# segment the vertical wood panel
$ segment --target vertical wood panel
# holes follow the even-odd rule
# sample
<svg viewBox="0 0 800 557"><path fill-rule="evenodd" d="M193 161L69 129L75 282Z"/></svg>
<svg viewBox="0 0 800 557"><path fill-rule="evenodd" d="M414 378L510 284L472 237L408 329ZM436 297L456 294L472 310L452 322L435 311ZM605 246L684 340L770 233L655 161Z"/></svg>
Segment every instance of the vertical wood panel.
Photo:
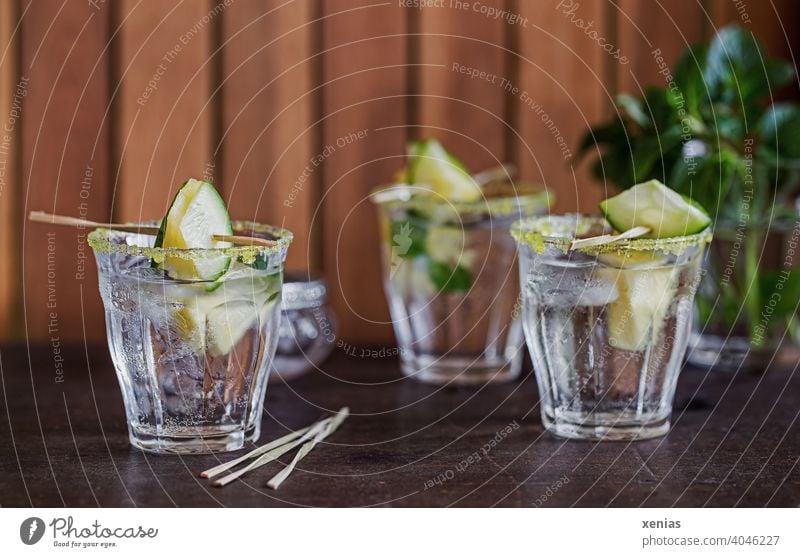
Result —
<svg viewBox="0 0 800 557"><path fill-rule="evenodd" d="M504 152L507 129L504 123L506 105L502 79L511 79L506 71L505 34L517 32L515 27L471 8L447 7L429 7L420 12L419 62L420 92L422 96L419 100L421 129L410 131L421 136L438 138L465 163L473 173L504 161L509 154ZM486 7L502 11L505 3L501 0L481 3ZM478 76L470 77L474 71Z"/></svg>
<svg viewBox="0 0 800 557"><path fill-rule="evenodd" d="M46 210L64 214L79 214L91 219L107 218L109 207L109 143L108 122L103 120L109 101L108 72L109 17L106 7L95 8L79 0L63 3L59 0L42 0L26 13L22 22L21 49L21 73L29 78L23 112L21 177L25 188L24 210ZM27 223L23 237L24 263L22 275L16 278L23 283L27 336L34 340L55 338L63 341L83 339L82 310L86 313L87 338L100 338L104 329L102 307L98 293L93 257L85 239L85 231ZM81 263L86 266L84 276L79 276ZM80 293L82 285L84 298L82 309Z"/></svg>
<svg viewBox="0 0 800 557"><path fill-rule="evenodd" d="M331 286L332 304L339 317L341 336L344 340L368 343L383 343L392 338L386 303L381 288L379 236L375 210L366 196L373 187L391 180L393 174L403 163L407 116L405 95L406 87L406 20L408 12L394 3L378 5L364 0L356 2L332 1L324 3L324 46L326 53L324 72L324 147L326 152L324 166L324 269ZM351 139L360 132L367 135L365 139ZM351 12L335 15L344 9Z"/></svg>
<svg viewBox="0 0 800 557"><path fill-rule="evenodd" d="M323 3L298 1L187 0L177 3L133 0L88 4L81 0L39 0L25 13L16 56L12 47L0 61L0 113L5 126L19 82L27 92L7 150L0 148L0 308L0 338L8 338L14 304L25 305L27 333L31 339L82 339L80 296L82 286L88 339L103 338L103 321L91 252L79 231L26 223L20 237L23 211L40 209L101 219L160 218L180 183L189 176L208 175L227 194L234 216L281 223L295 231L298 239L290 251L289 266L298 269L323 263L343 340L382 344L392 338L382 289L376 214L366 195L403 165L405 139L426 135L438 136L475 171L500 159L517 159L524 178L545 183L557 196L556 210L596 211L597 201L608 193L572 156L586 127L611 113L612 95L620 90L637 94L638 84L663 83L651 50L660 48L670 66L687 44L733 20L758 33L773 55L788 56L797 45L800 4L787 0L762 3L721 0L620 0L616 2L488 0L481 4L518 13L522 20L494 19L469 7L405 9L395 2L329 0ZM28 0L0 3L0 44L5 49L17 15L29 6ZM509 93L499 84L454 71L453 63L509 79L516 91ZM501 49L515 35L521 56L511 65ZM623 65L596 42L601 36L631 62ZM112 27L125 22L113 45L113 61L107 48ZM509 132L500 120L515 113L514 130ZM311 58L319 42L326 51L321 60ZM57 314L57 329L48 331L51 310ZM327 17L322 23L306 25L318 12ZM220 94L210 97L220 79L227 80ZM112 111L106 115L109 99L118 85ZM228 42L217 59L212 55L221 42ZM311 92L319 79L325 84L319 92ZM591 21L595 35L580 27ZM306 168L313 169L296 190ZM14 263L22 256L22 274ZM56 307L47 307L50 293ZM430 64L415 69L409 63Z"/></svg>
<svg viewBox="0 0 800 557"><path fill-rule="evenodd" d="M117 219L135 221L162 217L181 183L190 177L215 177L211 149L214 120L213 103L208 104L213 72L212 60L214 28L231 2L185 1L178 4L135 0L122 0L116 3L115 23L122 24L116 43L115 74L120 86L115 101L115 144L118 161L114 214Z"/></svg>
<svg viewBox="0 0 800 557"><path fill-rule="evenodd" d="M20 131L16 116L20 111L25 98L21 96L18 62L18 42L14 32L18 17L16 2L5 2L0 5L0 184L0 339L8 338L12 333L18 310L18 294L21 283L11 270L18 266L19 231L18 166Z"/></svg>
<svg viewBox="0 0 800 557"><path fill-rule="evenodd" d="M319 268L319 248L309 235L312 214L317 205L321 176L317 170L305 176L305 168L313 169L312 158L316 130L312 127L314 96L311 92L315 62L311 58L314 32L318 32L318 24L313 22L313 3L298 1L288 3L276 0L264 3L235 3L223 16L222 78L223 82L221 178L232 216L283 225L294 232L295 240L289 251L287 267L291 269Z"/></svg>
<svg viewBox="0 0 800 557"><path fill-rule="evenodd" d="M638 96L645 85L666 86L665 76L659 74L660 68L655 59L654 51L658 50L670 69L684 50L702 39L705 19L702 0L661 0L645 3L634 0L619 0L616 12L617 27L620 46L632 62L624 67L619 67L617 83L620 90Z"/></svg>
<svg viewBox="0 0 800 557"><path fill-rule="evenodd" d="M606 16L601 2L573 2L577 7L569 13L569 1L559 8L559 0L543 0L535 3L519 2L520 13L529 23L520 33L519 82L512 101L517 105L520 138L518 158L522 177L546 185L556 196L555 212L571 211L596 212L598 201L606 195L602 184L598 185L591 176L585 163L576 168L574 153L587 126L597 122L611 101L614 92L604 85L608 66L619 63L578 26L577 19L587 26L591 20L598 33L613 44L613 38L607 31Z"/></svg>

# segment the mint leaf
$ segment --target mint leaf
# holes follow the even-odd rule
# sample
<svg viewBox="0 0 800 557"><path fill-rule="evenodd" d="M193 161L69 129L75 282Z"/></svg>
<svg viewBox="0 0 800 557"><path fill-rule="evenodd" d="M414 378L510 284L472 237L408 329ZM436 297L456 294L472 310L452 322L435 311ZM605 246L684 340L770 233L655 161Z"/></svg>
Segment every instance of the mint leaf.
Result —
<svg viewBox="0 0 800 557"><path fill-rule="evenodd" d="M432 282L441 293L456 293L468 291L472 285L472 277L469 271L459 264L455 268L451 268L446 264L428 259L428 270L429 276Z"/></svg>

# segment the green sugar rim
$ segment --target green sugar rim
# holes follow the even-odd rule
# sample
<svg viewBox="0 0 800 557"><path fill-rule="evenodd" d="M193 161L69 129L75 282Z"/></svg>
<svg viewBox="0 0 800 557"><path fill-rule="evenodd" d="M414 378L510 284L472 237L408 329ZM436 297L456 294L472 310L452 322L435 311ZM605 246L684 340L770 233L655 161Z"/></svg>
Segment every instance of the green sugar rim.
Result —
<svg viewBox="0 0 800 557"><path fill-rule="evenodd" d="M552 195L545 190L517 195L507 195L495 197L484 197L474 202L461 202L449 201L423 190L415 193L407 193L417 186L404 184L394 184L375 188L370 194L370 199L378 205L390 210L398 208L424 210L440 206L450 206L458 215L479 215L488 214L495 217L511 216L521 211L526 215L532 215L535 211L549 208L553 202ZM408 199L380 199L382 193L386 193L394 187L400 191L405 190L408 195Z"/></svg>
<svg viewBox="0 0 800 557"><path fill-rule="evenodd" d="M605 232L612 233L612 228L603 217L570 213L562 215L552 215L526 218L516 221L511 228L511 234L519 244L528 246L540 255L548 245L567 253L571 242L575 237L575 233L586 233L596 225L602 225ZM713 234L710 227L705 230L695 234L657 239L647 238L624 240L612 243L582 248L576 250L593 255L608 253L614 253L659 251L678 255L690 247L705 244L711 241Z"/></svg>
<svg viewBox="0 0 800 557"><path fill-rule="evenodd" d="M265 256L279 253L287 249L293 240L293 233L286 229L250 221L233 221L233 227L234 233L244 231L271 235L277 242L272 246L235 246L223 248L160 248L115 243L111 241L111 236L131 233L102 228L95 229L88 236L88 243L96 253L113 253L125 255L145 257L160 263L168 256L190 260L210 256L218 256L222 255L238 259L247 264L253 263L258 256ZM159 227L159 222L152 221L137 224L144 227Z"/></svg>

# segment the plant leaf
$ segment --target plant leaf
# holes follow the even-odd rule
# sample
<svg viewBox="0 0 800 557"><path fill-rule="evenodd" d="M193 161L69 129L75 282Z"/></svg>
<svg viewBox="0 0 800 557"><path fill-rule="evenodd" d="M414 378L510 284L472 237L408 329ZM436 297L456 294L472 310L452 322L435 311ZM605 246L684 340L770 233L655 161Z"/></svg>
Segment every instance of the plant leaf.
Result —
<svg viewBox="0 0 800 557"><path fill-rule="evenodd" d="M713 123L715 124L711 129L711 134L715 140L727 140L735 144L741 144L746 134L745 121L740 114L736 112L729 106L725 104L716 104L713 109Z"/></svg>
<svg viewBox="0 0 800 557"><path fill-rule="evenodd" d="M625 124L621 118L615 118L605 124L589 129L584 135L578 147L577 154L578 161L588 151L594 148L601 149L602 144L615 144L621 141L627 143L627 134Z"/></svg>
<svg viewBox="0 0 800 557"><path fill-rule="evenodd" d="M617 95L615 100L618 107L624 110L627 115L637 124L643 128L647 128L653 125L649 117L642 108L640 100L624 93Z"/></svg>
<svg viewBox="0 0 800 557"><path fill-rule="evenodd" d="M782 272L777 270L761 270L759 273L759 286L761 293L761 299L765 301L775 298L776 302L773 308L772 318L783 318L796 313L797 309L798 300L800 300L800 267Z"/></svg>
<svg viewBox="0 0 800 557"><path fill-rule="evenodd" d="M800 158L800 107L793 103L776 103L767 110L756 126L756 132L765 146L770 148L780 157L787 157L793 159Z"/></svg>
<svg viewBox="0 0 800 557"><path fill-rule="evenodd" d="M673 74L675 82L683 95L687 112L698 118L701 116L700 106L711 102L703 74L706 63L708 48L705 44L696 44L686 50L677 61Z"/></svg>
<svg viewBox="0 0 800 557"><path fill-rule="evenodd" d="M680 145L680 135L678 129L673 127L660 136L648 136L639 138L635 144L633 151L634 181L631 185L653 179L664 180L665 159L671 159L674 148Z"/></svg>
<svg viewBox="0 0 800 557"><path fill-rule="evenodd" d="M673 92L668 89L653 86L649 86L645 91L644 100L645 106L651 117L652 126L657 133L662 133L675 123L680 121L677 107L680 100Z"/></svg>
<svg viewBox="0 0 800 557"><path fill-rule="evenodd" d="M769 95L791 79L792 71L784 61L767 59L764 48L754 34L739 25L734 24L723 28L719 31L710 44L704 76L709 89L710 96L713 101L726 103L733 107L741 107L743 111L749 106Z"/></svg>

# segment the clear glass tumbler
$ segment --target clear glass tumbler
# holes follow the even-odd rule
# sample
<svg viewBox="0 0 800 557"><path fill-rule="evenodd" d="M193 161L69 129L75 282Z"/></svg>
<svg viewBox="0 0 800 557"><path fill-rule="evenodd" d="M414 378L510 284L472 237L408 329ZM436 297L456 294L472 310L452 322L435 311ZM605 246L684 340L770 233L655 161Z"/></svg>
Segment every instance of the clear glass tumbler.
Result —
<svg viewBox="0 0 800 557"><path fill-rule="evenodd" d="M251 223L234 223L234 232L277 241L273 247L240 246L222 249L173 249L153 248L154 236L101 229L93 231L88 238L98 263L100 292L105 306L108 343L125 404L131 445L148 452L186 454L236 450L259 437L267 378L278 336L284 258L292 236L287 230ZM153 264L169 256L196 261L206 258L230 257L229 271L215 281L174 280Z"/></svg>
<svg viewBox="0 0 800 557"><path fill-rule="evenodd" d="M736 226L717 222L697 297L694 330L689 343L689 361L697 366L713 367L715 371L762 373L775 364L793 365L796 361L800 338L797 278L800 274L800 252L795 248L800 242L800 219L779 218L769 223L747 223Z"/></svg>
<svg viewBox="0 0 800 557"><path fill-rule="evenodd" d="M512 226L512 234L518 242L522 291L522 323L536 373L543 422L548 430L561 437L580 439L636 440L657 437L668 432L674 394L692 324L693 302L700 276L702 254L712 232L666 239L638 239L578 250L568 250L572 238L593 236L610 232L604 218L566 215L525 219Z"/></svg>
<svg viewBox="0 0 800 557"><path fill-rule="evenodd" d="M318 367L332 352L336 343L335 323L331 311L326 307L327 297L327 284L323 279L288 273L284 280L282 300L282 315L279 338L274 359L274 369L270 376L270 382L287 382L295 379Z"/></svg>
<svg viewBox="0 0 800 557"><path fill-rule="evenodd" d="M380 207L384 272L384 288L388 299L404 374L428 383L453 385L508 381L519 376L521 365L522 332L514 309L518 294L515 265L515 246L509 234L510 224L522 216L540 213L548 208L546 193L538 192L528 195L482 199L478 202L453 204L431 196L387 194L387 190L376 190L372 198Z"/></svg>

